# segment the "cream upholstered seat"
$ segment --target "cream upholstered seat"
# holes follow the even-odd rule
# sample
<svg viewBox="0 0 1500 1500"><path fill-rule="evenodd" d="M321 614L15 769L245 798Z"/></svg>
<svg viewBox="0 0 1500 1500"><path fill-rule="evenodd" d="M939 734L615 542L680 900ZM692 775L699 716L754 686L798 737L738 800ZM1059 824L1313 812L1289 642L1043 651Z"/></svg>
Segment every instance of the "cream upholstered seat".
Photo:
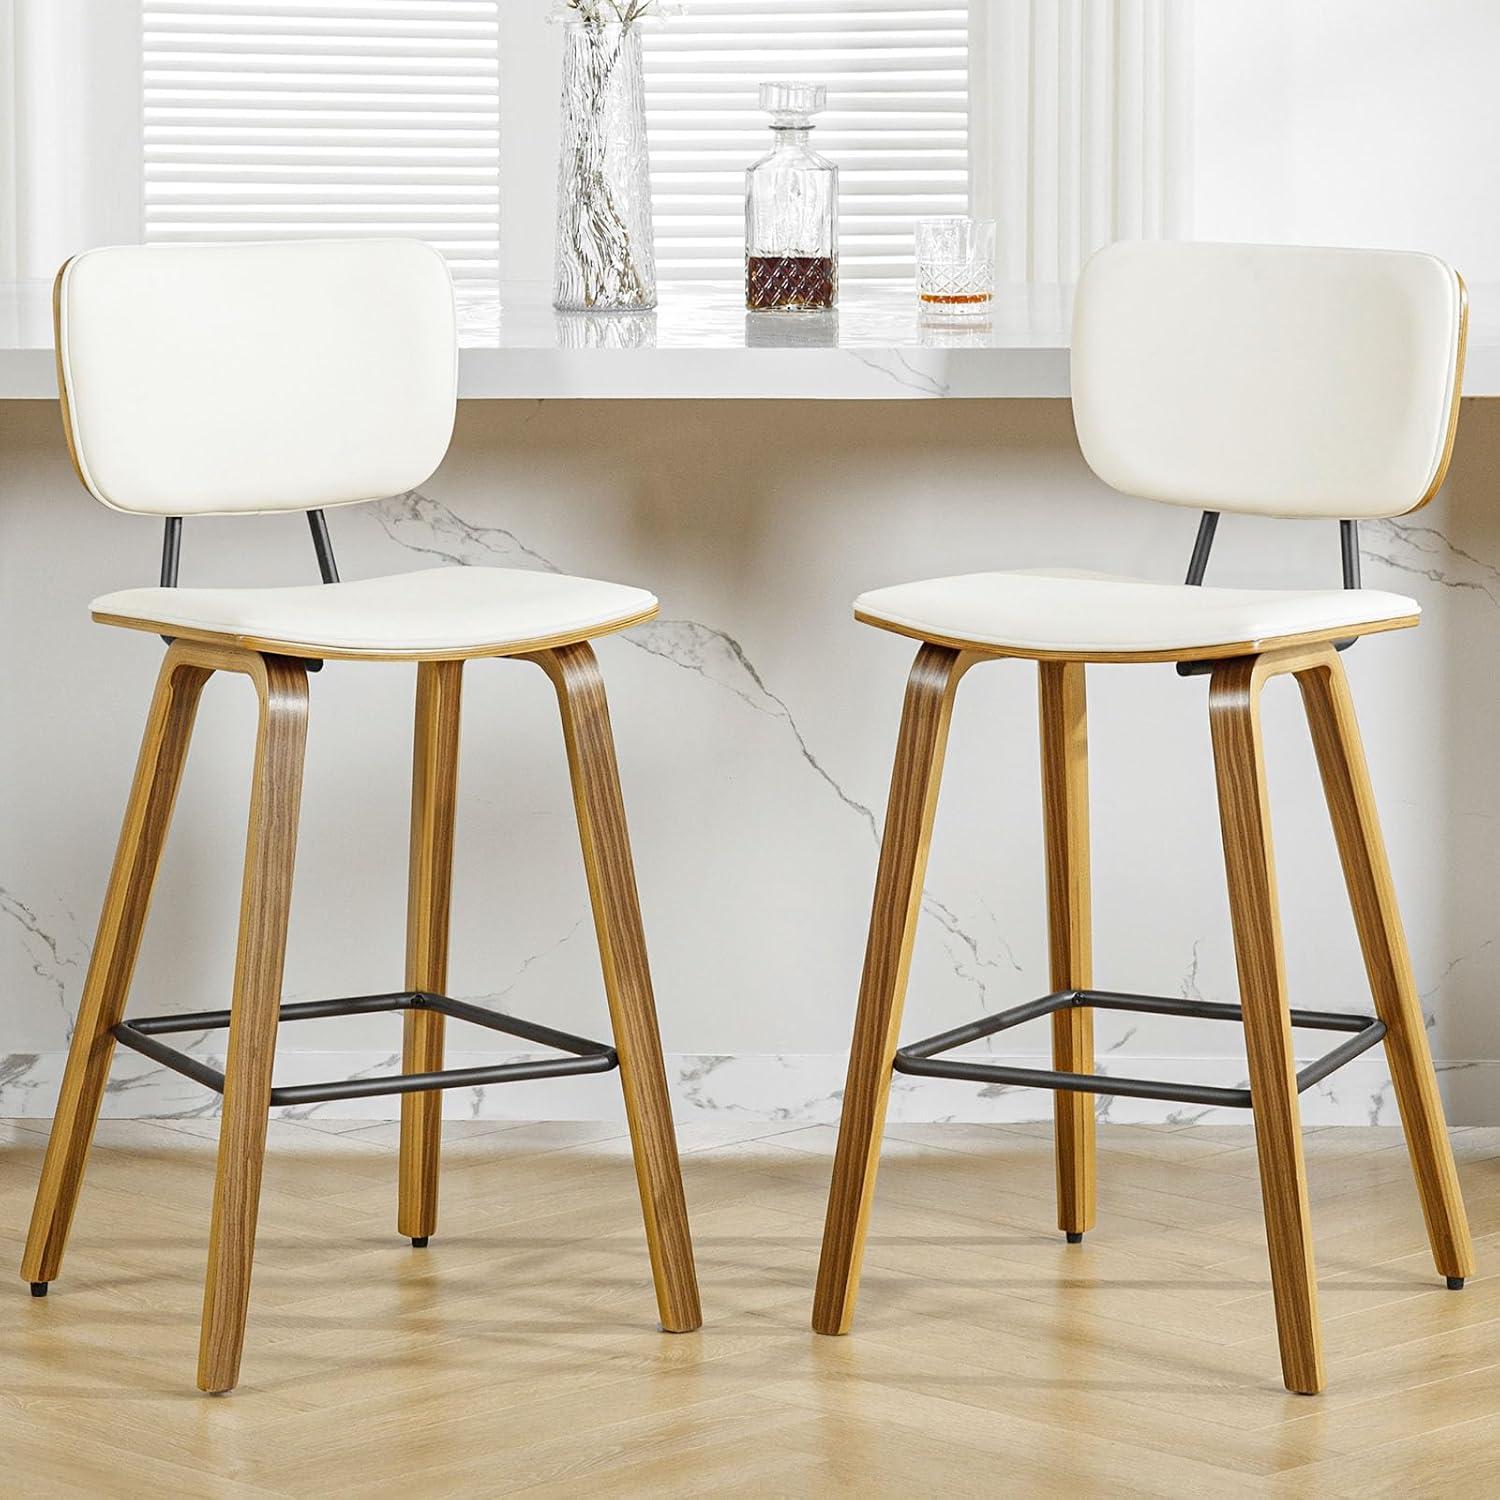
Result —
<svg viewBox="0 0 1500 1500"><path fill-rule="evenodd" d="M914 637L1009 650L1025 655L1057 654L1103 660L1113 655L1181 660L1186 656L1244 655L1271 641L1361 634L1415 623L1420 611L1416 600L1375 590L1280 590L1207 587L1164 583L1078 570L1028 570L971 574L922 581L870 591L854 601L857 619Z"/></svg>
<svg viewBox="0 0 1500 1500"><path fill-rule="evenodd" d="M1075 423L1084 458L1100 479L1125 494L1198 509L1297 518L1375 518L1403 514L1431 500L1449 459L1457 419L1465 304L1462 282L1443 261L1421 254L1259 245L1120 243L1097 254L1078 283L1073 325L1072 386ZM1417 623L1418 606L1398 595L1352 590L1264 591L1163 584L1062 570L1047 572L994 572L931 580L868 592L855 602L856 618L915 637L1017 654L1180 659L1240 655L1290 640L1333 639Z"/></svg>
<svg viewBox="0 0 1500 1500"><path fill-rule="evenodd" d="M657 599L643 589L583 578L514 569L463 567L430 569L347 582L268 588L135 588L100 596L91 606L95 620L190 638L231 640L235 645L312 657L428 659L510 654L584 640L638 623L656 613Z"/></svg>
<svg viewBox="0 0 1500 1500"><path fill-rule="evenodd" d="M96 498L115 509L164 517L322 508L403 492L423 482L443 458L453 424L456 376L453 296L442 257L418 241L397 240L258 245L111 248L83 253L64 267L57 289L58 361L71 447L80 477ZM101 622L315 658L373 656L412 659L510 654L583 640L639 622L656 612L655 598L639 588L523 570L448 568L346 582L278 588L133 588L96 598L93 614Z"/></svg>

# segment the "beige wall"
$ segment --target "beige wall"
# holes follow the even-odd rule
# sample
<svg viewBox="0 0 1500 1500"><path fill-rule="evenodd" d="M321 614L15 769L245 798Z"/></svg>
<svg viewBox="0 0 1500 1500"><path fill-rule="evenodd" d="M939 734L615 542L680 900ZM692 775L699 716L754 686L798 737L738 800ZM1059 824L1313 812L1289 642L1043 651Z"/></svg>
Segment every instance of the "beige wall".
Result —
<svg viewBox="0 0 1500 1500"><path fill-rule="evenodd" d="M1112 496L1081 465L1066 402L465 404L451 456L420 494L330 516L345 577L454 562L553 567L652 586L663 601L662 621L599 648L609 683L667 1048L682 1106L829 1119L837 1104L909 642L853 624L847 605L859 589L926 574L1061 562L1172 579L1185 566L1195 515ZM73 481L52 403L0 403L0 604L10 645L0 668L0 1114L49 1112L159 647L152 638L91 625L90 596L155 576L158 529L93 505ZM1426 612L1422 630L1361 644L1349 657L1427 1009L1456 1119L1500 1122L1499 914L1500 530L1492 499L1500 410L1468 402L1447 492L1413 519L1366 528L1366 582L1415 594ZM452 989L598 1035L603 1014L551 692L535 668L502 662L469 669ZM1092 671L1098 982L1112 987L1235 998L1202 680L1139 666ZM916 1036L1045 991L1033 674L1005 663L971 674L960 698L907 1017ZM331 665L315 682L288 994L298 998L389 989L400 982L412 671L400 666ZM241 682L210 688L139 972L136 1010L226 1003L245 803L250 706ZM1268 724L1290 971L1299 1004L1368 1004L1294 690L1269 695ZM196 521L185 529L184 581L249 583L316 578L299 517ZM1324 584L1338 579L1333 526L1226 519L1210 581ZM1244 1066L1234 1027L1102 1016L1099 1043L1204 1081L1236 1083ZM287 1028L281 1077L308 1078L382 1064L399 1044L389 1017ZM1051 1107L1045 1096L903 1081L895 1107L909 1117L1031 1117ZM608 1113L616 1088L603 1078L449 1099L452 1109L530 1115ZM1382 1064L1371 1056L1305 1100L1308 1119L1394 1119ZM125 1057L109 1107L119 1113L195 1112L208 1106L195 1086ZM1162 1116L1174 1107L1120 1102L1114 1118ZM1045 1034L1033 1026L1011 1045L1035 1054ZM454 1027L453 1047L485 1045Z"/></svg>

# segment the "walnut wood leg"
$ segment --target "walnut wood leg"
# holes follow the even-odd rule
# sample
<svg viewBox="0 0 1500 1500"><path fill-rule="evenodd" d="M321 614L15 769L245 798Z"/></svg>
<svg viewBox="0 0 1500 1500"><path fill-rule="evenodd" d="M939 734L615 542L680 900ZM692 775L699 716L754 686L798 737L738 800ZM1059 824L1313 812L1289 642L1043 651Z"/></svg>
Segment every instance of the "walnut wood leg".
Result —
<svg viewBox="0 0 1500 1500"><path fill-rule="evenodd" d="M976 657L947 647L925 644L919 649L909 678L897 744L825 1226L812 1321L815 1332L832 1335L847 1332L852 1322L892 1073L953 702L960 679Z"/></svg>
<svg viewBox="0 0 1500 1500"><path fill-rule="evenodd" d="M1437 1270L1452 1282L1472 1276L1474 1265L1470 1234L1403 928L1351 696L1341 660L1330 650L1322 663L1297 673L1377 1013L1386 1026L1385 1048Z"/></svg>
<svg viewBox="0 0 1500 1500"><path fill-rule="evenodd" d="M207 1392L226 1393L237 1383L248 1304L282 980L302 778L307 712L306 669L300 661L259 655L243 667L255 680L260 702L227 1057L198 1368L198 1386Z"/></svg>
<svg viewBox="0 0 1500 1500"><path fill-rule="evenodd" d="M690 1234L636 885L603 680L590 645L581 643L538 653L532 658L550 675L558 695L571 774L576 813L619 1066L661 1322L667 1332L688 1332L700 1327L702 1319Z"/></svg>
<svg viewBox="0 0 1500 1500"><path fill-rule="evenodd" d="M463 661L440 661L419 663L416 697L405 985L411 991L446 994ZM436 1228L442 1108L440 1091L402 1095L398 1232L423 1245ZM434 1010L409 1010L404 1015L403 1072L439 1071L443 1061L444 1017Z"/></svg>
<svg viewBox="0 0 1500 1500"><path fill-rule="evenodd" d="M1077 662L1040 662L1039 695L1051 990L1057 992L1090 988L1092 983L1087 724L1084 664ZM1054 1091L1055 1151L1059 1227L1075 1242L1095 1223L1096 1188L1094 1095ZM1094 1070L1093 1011L1087 1007L1069 1007L1052 1015L1054 1069L1087 1074Z"/></svg>
<svg viewBox="0 0 1500 1500"><path fill-rule="evenodd" d="M1288 1389L1309 1395L1323 1389L1323 1375L1312 1243L1261 734L1259 699L1263 678L1259 658L1229 660L1214 669L1210 693L1210 715L1229 894L1249 1068L1259 1166L1284 1380Z"/></svg>
<svg viewBox="0 0 1500 1500"><path fill-rule="evenodd" d="M162 665L151 705L74 1031L21 1268L21 1277L39 1286L58 1275L114 1050L113 1028L122 1018L161 855L169 827L201 693L211 670L185 662L181 652L173 647Z"/></svg>

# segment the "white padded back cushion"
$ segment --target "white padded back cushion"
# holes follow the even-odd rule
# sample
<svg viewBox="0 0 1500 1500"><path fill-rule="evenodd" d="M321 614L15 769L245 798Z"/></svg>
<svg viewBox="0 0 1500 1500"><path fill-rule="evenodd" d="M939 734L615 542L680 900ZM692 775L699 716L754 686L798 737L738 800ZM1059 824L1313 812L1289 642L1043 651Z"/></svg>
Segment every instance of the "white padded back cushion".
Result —
<svg viewBox="0 0 1500 1500"><path fill-rule="evenodd" d="M277 511L335 505L399 493L424 481L441 462L452 431L456 389L456 341L451 280L437 251L414 239L106 248L83 253L65 265L57 289L59 372L74 453L83 481L96 498L118 510L164 515Z"/></svg>
<svg viewBox="0 0 1500 1500"><path fill-rule="evenodd" d="M1078 281L1072 342L1072 398L1077 434L1088 465L1111 486L1133 495L1196 507L1286 516L1373 517L1403 514L1430 499L1446 465L1459 394L1465 302L1461 280L1442 261L1422 254L1276 246L1127 242L1105 248L1090 260Z"/></svg>

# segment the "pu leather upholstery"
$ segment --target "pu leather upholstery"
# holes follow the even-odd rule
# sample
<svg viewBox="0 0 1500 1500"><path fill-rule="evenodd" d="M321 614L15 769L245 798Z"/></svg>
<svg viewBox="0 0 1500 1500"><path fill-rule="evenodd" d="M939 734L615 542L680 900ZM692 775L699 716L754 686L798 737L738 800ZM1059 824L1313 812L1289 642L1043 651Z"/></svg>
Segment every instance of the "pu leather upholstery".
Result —
<svg viewBox="0 0 1500 1500"><path fill-rule="evenodd" d="M284 654L317 657L433 658L509 654L591 638L652 616L658 601L644 589L544 572L480 567L435 568L349 582L266 588L135 588L100 596L91 605L95 618L165 634L218 639Z"/></svg>
<svg viewBox="0 0 1500 1500"><path fill-rule="evenodd" d="M96 498L115 509L164 516L315 509L397 494L424 482L444 458L456 409L456 342L451 281L439 253L414 239L209 246L123 247L88 251L65 265L56 288L59 374L69 438L82 481ZM651 617L658 603L643 589L558 574L495 568L442 568L338 583L266 588L140 587L111 592L93 601L94 617L106 623L300 657L435 659L514 654L579 642Z"/></svg>
<svg viewBox="0 0 1500 1500"><path fill-rule="evenodd" d="M1461 281L1447 265L1428 254L1256 245L1123 242L1094 255L1079 278L1074 314L1071 371L1074 418L1084 456L1099 478L1130 495L1201 508L1282 516L1356 519L1399 515L1429 500L1446 463L1460 388L1465 299Z"/></svg>
<svg viewBox="0 0 1500 1500"><path fill-rule="evenodd" d="M1431 498L1447 469L1461 385L1466 298L1458 275L1434 257L1408 253L1270 246L1125 242L1103 249L1086 264L1077 289L1072 346L1073 411L1083 456L1100 478L1123 492L1170 503L1287 517L1355 519L1403 514ZM1040 656L1198 658L1252 651L1288 639L1329 639L1416 623L1420 608L1408 597L1371 590L1261 590L1192 586L1059 569L977 573L876 589L855 601L857 618L922 639Z"/></svg>
<svg viewBox="0 0 1500 1500"><path fill-rule="evenodd" d="M56 290L59 378L70 442L81 479L95 497L114 509L163 516L303 510L384 497L414 488L437 468L450 440L456 401L456 339L451 280L439 252L414 239L253 244L113 247L87 251L64 265Z"/></svg>
<svg viewBox="0 0 1500 1500"><path fill-rule="evenodd" d="M1414 623L1420 607L1410 598L1374 590L1267 590L1178 585L1087 571L1025 571L969 574L868 591L854 602L856 615L865 621L920 637L1008 649L1023 654L1097 656L1212 652L1223 647L1238 655L1250 644L1306 635L1338 636L1397 622Z"/></svg>

